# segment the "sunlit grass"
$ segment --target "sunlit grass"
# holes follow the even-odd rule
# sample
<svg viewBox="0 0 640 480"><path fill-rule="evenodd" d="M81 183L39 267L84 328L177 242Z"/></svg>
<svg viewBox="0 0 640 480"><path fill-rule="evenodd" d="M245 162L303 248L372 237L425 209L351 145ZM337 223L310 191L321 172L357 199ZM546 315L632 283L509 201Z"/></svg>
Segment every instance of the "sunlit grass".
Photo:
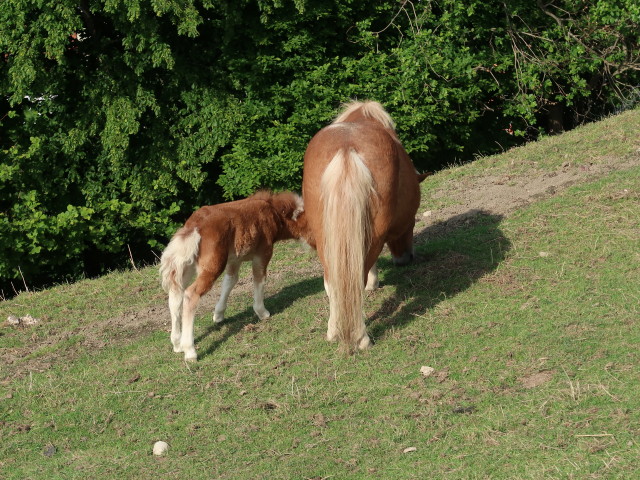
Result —
<svg viewBox="0 0 640 480"><path fill-rule="evenodd" d="M20 296L0 304L1 318L29 313L42 321L34 327L1 327L0 340L2 351L0 402L0 478L42 478L315 478L523 478L628 479L640 474L638 428L640 424L639 307L640 170L637 166L573 188L502 218L484 215L416 246L422 260L408 268L394 268L388 256L380 258L381 289L366 295L365 308L374 348L348 358L324 340L328 310L318 261L294 242L278 245L271 267L265 302L273 317L259 322L252 309L249 272L245 269L229 303L226 322L213 326L210 308L200 307L195 325L199 363L187 364L170 348L167 311L155 268L113 273L105 277ZM461 182L482 167L474 164L435 175L434 183ZM596 156L598 131L595 125L582 143L569 136L574 153L585 145ZM150 452L156 439L170 444L168 456L156 458ZM436 370L428 379L420 373L422 365ZM492 163L510 165L510 159L496 156ZM528 148L551 148L532 145L516 153L526 159ZM562 149L561 136L547 141ZM431 188L423 188L426 211ZM629 118L621 118L621 131L626 131ZM606 156L619 147L602 147Z"/></svg>

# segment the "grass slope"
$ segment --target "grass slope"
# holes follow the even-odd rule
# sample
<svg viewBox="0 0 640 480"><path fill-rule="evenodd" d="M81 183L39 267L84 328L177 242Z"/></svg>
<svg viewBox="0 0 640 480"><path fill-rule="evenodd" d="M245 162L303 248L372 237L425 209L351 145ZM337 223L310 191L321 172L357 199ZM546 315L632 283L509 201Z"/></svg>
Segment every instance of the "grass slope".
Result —
<svg viewBox="0 0 640 480"><path fill-rule="evenodd" d="M631 165L519 209L505 218L483 213L438 235L418 224L418 250L425 260L405 269L393 269L387 256L380 259L381 288L366 297L368 326L377 343L370 351L346 358L323 340L328 310L317 260L294 243L280 245L270 270L267 303L273 318L258 323L252 311L248 278L232 296L224 325L212 326L209 311L200 308L196 334L200 362L188 366L170 349L167 313L155 268L110 274L105 277L20 296L0 304L1 318L30 314L42 321L32 327L1 326L0 478L229 478L321 479L326 478L499 478L520 479L565 478L636 478L640 473L639 289L640 281L640 167ZM443 190L469 184L484 171L517 175L550 172L562 167L567 150L577 157L623 163L638 156L638 142L607 142L603 131L639 131L640 112L636 111L501 155L439 173L424 183L422 210L447 203ZM154 457L150 450L156 440L165 440L171 445L166 457ZM422 365L436 370L429 378L420 374Z"/></svg>

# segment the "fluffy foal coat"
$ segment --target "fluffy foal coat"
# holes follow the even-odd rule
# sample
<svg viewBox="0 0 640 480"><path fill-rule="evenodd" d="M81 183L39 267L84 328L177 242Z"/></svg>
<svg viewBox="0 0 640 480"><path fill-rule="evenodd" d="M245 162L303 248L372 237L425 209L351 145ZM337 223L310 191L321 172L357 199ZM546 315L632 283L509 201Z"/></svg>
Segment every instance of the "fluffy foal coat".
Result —
<svg viewBox="0 0 640 480"><path fill-rule="evenodd" d="M238 272L242 262L251 261L254 285L254 311L261 320L270 316L264 305L264 286L268 264L272 256L274 243L281 240L303 238L306 224L301 197L292 193L272 194L268 192L260 192L246 199L212 206L205 206L194 212L182 228L177 231L162 254L160 268L163 289L169 294L169 306L172 322L171 341L175 352L184 352L185 361L197 360L193 332L195 311L201 296L209 291L218 277L227 269L222 285L220 298L214 310L213 321L217 323L223 320L229 294L238 281ZM188 285L195 274L195 281Z"/></svg>

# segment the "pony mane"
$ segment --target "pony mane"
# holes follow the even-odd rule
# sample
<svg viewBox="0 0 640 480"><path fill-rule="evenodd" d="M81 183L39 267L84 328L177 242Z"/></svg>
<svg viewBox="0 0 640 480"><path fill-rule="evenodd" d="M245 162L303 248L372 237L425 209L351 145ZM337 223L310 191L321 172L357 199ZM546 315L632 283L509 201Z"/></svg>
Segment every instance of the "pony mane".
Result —
<svg viewBox="0 0 640 480"><path fill-rule="evenodd" d="M271 191L263 189L264 190L259 190L247 198L248 199L255 200L270 201L273 195Z"/></svg>
<svg viewBox="0 0 640 480"><path fill-rule="evenodd" d="M278 210L295 221L304 210L303 199L298 195L291 192L281 192L272 196L271 201L276 208Z"/></svg>
<svg viewBox="0 0 640 480"><path fill-rule="evenodd" d="M291 215L292 220L296 220L300 214L304 211L303 199L297 194L290 192L286 192L274 193L269 190L260 190L255 193L246 199L264 201L269 203L287 215Z"/></svg>
<svg viewBox="0 0 640 480"><path fill-rule="evenodd" d="M373 101L367 101L363 102L357 101L353 101L343 105L344 111L336 117L332 124L356 120L358 116L374 120L380 123L385 127L395 131L395 123L379 102Z"/></svg>

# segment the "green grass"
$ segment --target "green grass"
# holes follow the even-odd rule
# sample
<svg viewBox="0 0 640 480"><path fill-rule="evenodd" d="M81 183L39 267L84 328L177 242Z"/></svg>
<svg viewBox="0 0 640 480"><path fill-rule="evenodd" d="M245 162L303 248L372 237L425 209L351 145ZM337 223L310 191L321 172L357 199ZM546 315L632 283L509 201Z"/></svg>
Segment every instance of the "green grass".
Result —
<svg viewBox="0 0 640 480"><path fill-rule="evenodd" d="M630 479L640 475L639 327L640 291L640 168L634 167L573 188L520 210L505 219L483 215L445 235L417 245L422 261L397 270L386 256L380 259L381 288L367 295L365 304L369 329L377 344L369 351L347 358L324 340L328 310L317 260L294 243L280 244L270 269L266 303L273 316L259 323L252 312L249 285L241 286L231 296L225 324L213 326L209 311L200 308L196 331L199 362L187 365L171 349L164 295L159 286L156 269L113 273L105 277L20 296L0 304L1 317L30 314L43 320L35 327L1 327L0 402L0 479L152 478L389 479L460 478L533 479ZM423 183L423 210L429 205L429 194L441 185L465 181L466 175L479 175L483 168L509 168L513 159L537 158L539 149L563 149L562 136L496 157L442 172ZM592 158L637 155L636 151L596 140L601 134L630 128L628 115L571 132L572 156L584 147ZM168 455L157 459L150 452L156 439L170 443ZM423 364L437 369L429 379L419 373ZM545 167L555 169L560 157Z"/></svg>

